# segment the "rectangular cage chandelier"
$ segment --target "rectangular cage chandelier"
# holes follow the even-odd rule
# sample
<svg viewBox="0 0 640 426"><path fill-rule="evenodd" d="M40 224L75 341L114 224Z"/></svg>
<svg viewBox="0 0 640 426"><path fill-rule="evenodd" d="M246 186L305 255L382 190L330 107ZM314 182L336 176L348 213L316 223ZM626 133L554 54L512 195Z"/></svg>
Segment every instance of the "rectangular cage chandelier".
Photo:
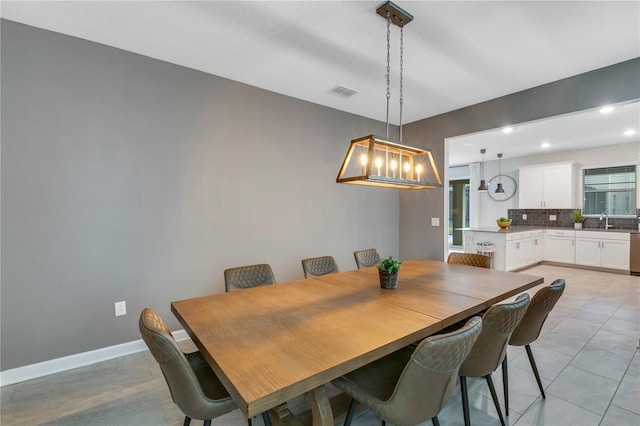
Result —
<svg viewBox="0 0 640 426"><path fill-rule="evenodd" d="M443 185L430 149L409 145L402 142L403 69L403 29L405 25L413 20L413 16L390 1L380 6L375 12L387 20L387 71L386 78L387 90L386 137L371 135L352 140L337 177L337 183L345 183L401 189L418 189L441 188ZM389 138L390 61L390 28L392 23L400 27L400 108L399 141Z"/></svg>
<svg viewBox="0 0 640 426"><path fill-rule="evenodd" d="M424 189L441 187L442 185L431 151L427 149L412 146L386 138L370 135L352 141L344 160L337 179L337 183L345 183L403 189Z"/></svg>

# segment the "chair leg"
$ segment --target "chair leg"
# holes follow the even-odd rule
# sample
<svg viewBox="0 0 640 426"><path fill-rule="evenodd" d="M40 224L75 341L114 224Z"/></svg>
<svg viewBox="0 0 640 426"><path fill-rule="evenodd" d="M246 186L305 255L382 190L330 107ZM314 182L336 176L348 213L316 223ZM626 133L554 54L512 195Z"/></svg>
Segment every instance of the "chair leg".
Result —
<svg viewBox="0 0 640 426"><path fill-rule="evenodd" d="M211 426L211 421L213 420L209 419L205 419L207 420L204 420L204 426Z"/></svg>
<svg viewBox="0 0 640 426"><path fill-rule="evenodd" d="M460 382L462 399L463 407L464 422L465 426L470 426L470 415L469 410L468 391L467 386L466 377L460 375Z"/></svg>
<svg viewBox="0 0 640 426"><path fill-rule="evenodd" d="M271 426L271 421L268 412L267 413L266 411L262 413L263 422L265 426Z"/></svg>
<svg viewBox="0 0 640 426"><path fill-rule="evenodd" d="M185 420L184 421L183 426L189 426L191 421L191 420L192 419L187 416L185 416Z"/></svg>
<svg viewBox="0 0 640 426"><path fill-rule="evenodd" d="M355 409L357 402L355 398L352 398L344 421L343 426L350 426L351 423L355 412Z"/></svg>
<svg viewBox="0 0 640 426"><path fill-rule="evenodd" d="M432 422L433 426L440 426L439 420L437 416L433 416L435 417L432 417Z"/></svg>
<svg viewBox="0 0 640 426"><path fill-rule="evenodd" d="M499 403L493 382L490 374L486 376L485 377L485 378L489 387L495 407L498 413L500 421L502 426L506 426L505 423L501 409L499 405Z"/></svg>
<svg viewBox="0 0 640 426"><path fill-rule="evenodd" d="M507 357L505 354L505 357L502 363L502 369L503 387L505 403L505 415L508 416L509 414L509 399L508 386L509 388L508 381L508 374Z"/></svg>
<svg viewBox="0 0 640 426"><path fill-rule="evenodd" d="M539 388L543 399L546 399L546 397L541 381L535 361L531 350L530 345L525 345L525 348L532 368Z"/></svg>

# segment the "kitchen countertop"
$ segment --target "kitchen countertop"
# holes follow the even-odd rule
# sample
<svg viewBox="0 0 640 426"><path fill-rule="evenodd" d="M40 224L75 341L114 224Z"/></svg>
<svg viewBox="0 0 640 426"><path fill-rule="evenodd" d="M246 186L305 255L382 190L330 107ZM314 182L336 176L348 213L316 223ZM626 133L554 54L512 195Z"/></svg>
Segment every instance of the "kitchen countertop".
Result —
<svg viewBox="0 0 640 426"><path fill-rule="evenodd" d="M513 225L506 229L502 229L496 226L494 227L470 228L461 228L459 229L465 231L499 233L514 233L548 229L553 230L580 231L597 231L602 232L625 233L635 234L640 233L639 229L627 229L611 228L607 230L598 228L585 228L577 230L572 227L555 227L533 226L521 226Z"/></svg>

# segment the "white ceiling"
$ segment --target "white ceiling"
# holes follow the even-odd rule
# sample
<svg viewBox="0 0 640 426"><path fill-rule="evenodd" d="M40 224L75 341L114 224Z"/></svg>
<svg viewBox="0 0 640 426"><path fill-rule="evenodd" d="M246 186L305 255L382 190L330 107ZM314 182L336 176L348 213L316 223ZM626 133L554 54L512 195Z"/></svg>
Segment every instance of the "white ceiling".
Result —
<svg viewBox="0 0 640 426"><path fill-rule="evenodd" d="M498 129L451 138L447 140L450 166L464 165L482 160L481 148L486 148L485 161L497 160L497 153L503 153L503 159L560 151L565 151L640 141L640 102L633 102L628 104L615 105L613 111L605 114L600 112L600 108L511 126L513 131L507 134ZM634 135L624 135L627 130L635 131ZM550 145L546 148L540 146L545 142Z"/></svg>
<svg viewBox="0 0 640 426"><path fill-rule="evenodd" d="M4 18L105 44L374 119L385 121L386 22L375 11L382 1L254 2L240 1L67 1L3 1L0 5L0 15ZM399 5L416 17L405 29L404 82L405 91L403 122L407 123L640 56L640 1L511 1L423 2L397 1ZM392 98L390 122L398 124L398 27L392 27ZM360 91L350 98L342 98L329 91L338 84Z"/></svg>

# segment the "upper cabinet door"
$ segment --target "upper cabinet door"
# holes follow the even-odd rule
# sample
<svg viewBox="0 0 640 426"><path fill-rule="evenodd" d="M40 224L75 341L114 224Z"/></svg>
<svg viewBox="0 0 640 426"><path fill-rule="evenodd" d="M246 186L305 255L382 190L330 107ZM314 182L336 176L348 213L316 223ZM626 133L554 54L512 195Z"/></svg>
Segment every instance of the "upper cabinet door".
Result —
<svg viewBox="0 0 640 426"><path fill-rule="evenodd" d="M520 183L519 208L522 209L528 208L533 209L545 208L562 209L579 208L579 202L576 195L579 192L577 186L578 179L576 175L577 171L576 163L558 163L551 164L523 167L519 169Z"/></svg>
<svg viewBox="0 0 640 426"><path fill-rule="evenodd" d="M563 164L561 165L544 167L544 196L545 208L578 208L573 203L575 190L574 169L570 164Z"/></svg>
<svg viewBox="0 0 640 426"><path fill-rule="evenodd" d="M519 188L519 208L543 208L544 195L543 172L543 168L526 167L528 168L521 168L519 172Z"/></svg>

